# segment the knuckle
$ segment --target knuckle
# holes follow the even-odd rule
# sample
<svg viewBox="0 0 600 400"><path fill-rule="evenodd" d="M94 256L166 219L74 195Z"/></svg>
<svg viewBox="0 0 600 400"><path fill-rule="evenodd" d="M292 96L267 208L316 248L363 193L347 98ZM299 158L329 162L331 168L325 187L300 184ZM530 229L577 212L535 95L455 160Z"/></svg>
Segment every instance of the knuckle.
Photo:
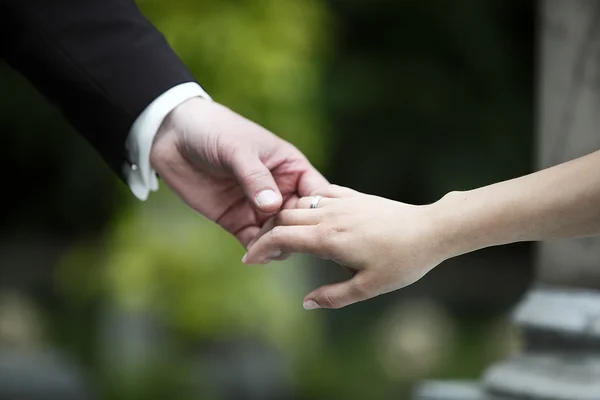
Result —
<svg viewBox="0 0 600 400"><path fill-rule="evenodd" d="M370 293L371 293L369 288L367 285L355 282L355 283L351 284L351 292L354 299L361 300L366 299L371 297Z"/></svg>
<svg viewBox="0 0 600 400"><path fill-rule="evenodd" d="M270 241L274 243L279 243L284 240L285 230L280 226L276 226L269 232Z"/></svg>
<svg viewBox="0 0 600 400"><path fill-rule="evenodd" d="M322 224L318 224L316 227L315 232L313 236L314 240L318 242L322 242L327 236L327 228Z"/></svg>
<svg viewBox="0 0 600 400"><path fill-rule="evenodd" d="M358 275L350 281L350 290L353 297L354 298L361 300L367 299L372 297L372 289L367 279L360 275Z"/></svg>
<svg viewBox="0 0 600 400"><path fill-rule="evenodd" d="M339 247L342 243L343 239L343 234L345 230L342 226L336 225L330 225L322 229L321 237L320 239L327 249L334 249Z"/></svg>
<svg viewBox="0 0 600 400"><path fill-rule="evenodd" d="M296 210L284 210L286 209L279 211L275 217L274 221L274 225L276 226L281 225L290 225L293 223L294 217Z"/></svg>
<svg viewBox="0 0 600 400"><path fill-rule="evenodd" d="M325 307L333 309L338 309L342 307L342 304L340 300L335 296L327 292L323 292L323 302L325 306Z"/></svg>
<svg viewBox="0 0 600 400"><path fill-rule="evenodd" d="M318 226L316 233L313 238L314 241L316 245L323 249L328 249L330 248L331 240L331 235L328 227L320 226Z"/></svg>
<svg viewBox="0 0 600 400"><path fill-rule="evenodd" d="M323 219L331 223L335 222L339 213L338 209L331 207L327 207L329 208L323 208L322 210Z"/></svg>
<svg viewBox="0 0 600 400"><path fill-rule="evenodd" d="M290 214L290 210L282 210L278 212L278 213L274 218L273 222L275 226L285 225L287 220L289 220Z"/></svg>
<svg viewBox="0 0 600 400"><path fill-rule="evenodd" d="M247 172L243 175L241 181L242 179L243 184L247 185L251 184L256 181L269 177L269 173L267 171L259 170L253 170L255 171L251 171Z"/></svg>

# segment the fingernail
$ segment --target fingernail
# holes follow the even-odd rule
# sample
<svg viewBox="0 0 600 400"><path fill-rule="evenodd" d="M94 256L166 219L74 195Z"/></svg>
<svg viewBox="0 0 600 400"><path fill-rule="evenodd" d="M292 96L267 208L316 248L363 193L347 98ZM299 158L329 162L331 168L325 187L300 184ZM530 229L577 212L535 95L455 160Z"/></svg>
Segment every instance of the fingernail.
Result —
<svg viewBox="0 0 600 400"><path fill-rule="evenodd" d="M321 307L313 300L308 300L303 303L303 306L306 311L307 310L319 309Z"/></svg>
<svg viewBox="0 0 600 400"><path fill-rule="evenodd" d="M245 264L248 254L249 253L246 253L242 258L241 260L243 264L244 262Z"/></svg>
<svg viewBox="0 0 600 400"><path fill-rule="evenodd" d="M275 191L271 190L263 190L257 194L255 200L257 204L261 206L270 205L278 202L280 197Z"/></svg>

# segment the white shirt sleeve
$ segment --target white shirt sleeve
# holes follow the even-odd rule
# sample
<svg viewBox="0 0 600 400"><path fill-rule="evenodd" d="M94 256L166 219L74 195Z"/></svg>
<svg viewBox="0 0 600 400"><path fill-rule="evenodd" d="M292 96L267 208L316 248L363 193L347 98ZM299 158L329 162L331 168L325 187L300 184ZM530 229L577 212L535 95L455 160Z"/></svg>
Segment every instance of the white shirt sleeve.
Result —
<svg viewBox="0 0 600 400"><path fill-rule="evenodd" d="M174 109L185 101L194 97L201 97L212 102L211 97L196 83L190 82L173 87L153 101L140 115L133 124L126 142L125 147L131 164L125 166L124 175L131 190L136 197L143 201L147 199L150 192L158 190L158 179L150 163L150 153L154 138L166 116Z"/></svg>

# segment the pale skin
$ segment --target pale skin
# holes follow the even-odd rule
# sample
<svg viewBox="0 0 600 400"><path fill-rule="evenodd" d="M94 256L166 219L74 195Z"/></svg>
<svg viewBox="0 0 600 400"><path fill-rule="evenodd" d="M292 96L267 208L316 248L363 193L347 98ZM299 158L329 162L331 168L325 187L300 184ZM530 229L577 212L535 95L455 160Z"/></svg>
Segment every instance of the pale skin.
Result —
<svg viewBox="0 0 600 400"><path fill-rule="evenodd" d="M251 242L244 263L259 264L267 262L275 255L290 252L309 253L325 259L331 259L353 271L352 277L346 281L320 287L307 295L304 300L305 309L326 308L339 308L408 286L418 280L445 260L487 247L525 241L536 241L590 236L600 234L600 150L586 156L525 176L472 190L451 192L432 204L419 206L407 204L357 192L350 189L332 185L316 190L310 196L323 195L317 209L310 209L312 197L302 197L294 209L282 210L259 235L259 239Z"/></svg>
<svg viewBox="0 0 600 400"><path fill-rule="evenodd" d="M260 126L239 115L222 105L199 98L192 98L174 109L162 124L155 138L151 152L151 163L161 178L189 207L218 224L233 235L245 246L254 238L268 219L283 207L294 205L299 197L308 195L319 187L327 186L328 182L297 148Z"/></svg>

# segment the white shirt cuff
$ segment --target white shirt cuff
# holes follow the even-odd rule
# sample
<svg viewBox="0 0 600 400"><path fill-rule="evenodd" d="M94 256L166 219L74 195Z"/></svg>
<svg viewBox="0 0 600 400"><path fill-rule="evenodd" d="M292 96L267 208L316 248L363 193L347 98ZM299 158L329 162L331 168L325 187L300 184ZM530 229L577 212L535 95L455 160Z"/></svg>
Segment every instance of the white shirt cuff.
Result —
<svg viewBox="0 0 600 400"><path fill-rule="evenodd" d="M153 101L140 115L133 124L125 145L131 166L126 164L124 174L127 182L131 190L136 197L143 201L147 199L150 192L158 190L158 179L150 163L150 154L154 138L166 116L178 106L187 100L197 96L212 102L211 98L197 83L189 82L173 87Z"/></svg>

